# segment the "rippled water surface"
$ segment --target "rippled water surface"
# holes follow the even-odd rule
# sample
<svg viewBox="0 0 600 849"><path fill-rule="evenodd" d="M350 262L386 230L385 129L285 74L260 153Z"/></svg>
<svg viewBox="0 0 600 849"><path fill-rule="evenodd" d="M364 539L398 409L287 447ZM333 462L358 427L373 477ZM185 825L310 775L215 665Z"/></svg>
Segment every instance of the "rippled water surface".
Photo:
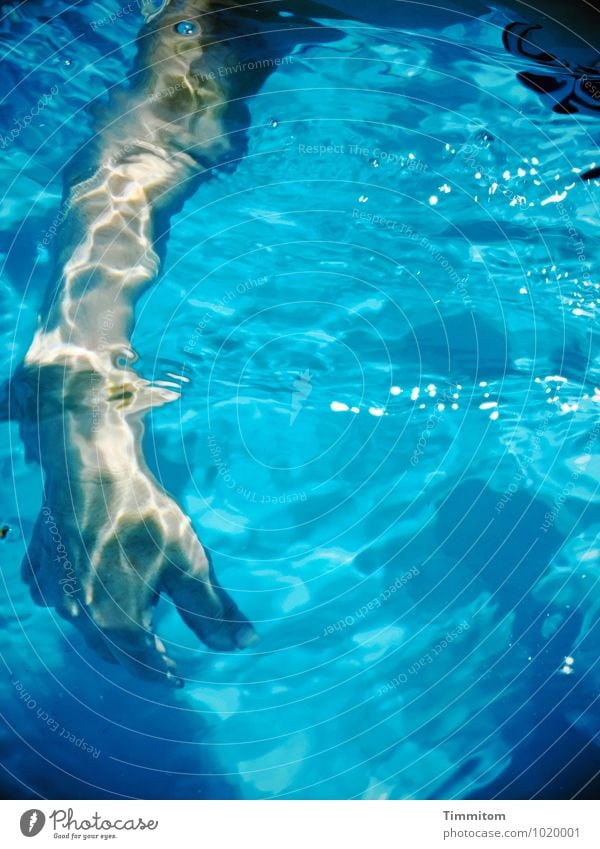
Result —
<svg viewBox="0 0 600 849"><path fill-rule="evenodd" d="M0 517L13 529L0 543L2 652L0 747L5 793L59 798L138 797L350 798L572 796L596 771L599 583L598 502L600 381L596 355L598 186L577 176L598 158L598 118L555 114L515 79L523 65L504 51L500 36L507 17L499 9L484 20L408 33L340 23L337 40L299 45L250 102L249 153L237 168L205 182L173 220L163 278L140 300L133 344L144 376L181 384L181 399L154 412L147 423L146 456L164 485L186 509L213 558L218 575L262 635L256 648L233 655L217 655L200 645L165 602L159 607L157 629L187 682L180 692L146 684L95 657L66 622L33 605L19 576L20 564L41 500L41 470L25 461L16 424L2 424ZM91 32L103 7L47 3L3 21L2 202L0 209L2 377L8 377L27 349L50 274L52 247L38 247L61 209L62 165L69 156L83 162L93 120L87 104L120 80L133 61L137 14ZM45 93L49 102L14 138L9 133Z"/></svg>

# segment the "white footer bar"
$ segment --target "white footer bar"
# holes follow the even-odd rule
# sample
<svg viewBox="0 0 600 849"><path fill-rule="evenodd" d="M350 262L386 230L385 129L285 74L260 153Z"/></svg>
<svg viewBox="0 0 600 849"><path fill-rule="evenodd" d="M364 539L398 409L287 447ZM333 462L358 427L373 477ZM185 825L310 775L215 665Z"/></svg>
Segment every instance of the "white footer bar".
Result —
<svg viewBox="0 0 600 849"><path fill-rule="evenodd" d="M331 846L347 849L364 849L381 846L387 849L436 849L440 847L511 847L515 849L533 849L544 846L548 849L600 849L600 803L592 801L520 801L498 802L380 801L343 802L327 801L30 801L0 802L0 845L9 849L22 846L40 847L70 844L124 847L160 847L171 849L242 846L246 849L321 849Z"/></svg>

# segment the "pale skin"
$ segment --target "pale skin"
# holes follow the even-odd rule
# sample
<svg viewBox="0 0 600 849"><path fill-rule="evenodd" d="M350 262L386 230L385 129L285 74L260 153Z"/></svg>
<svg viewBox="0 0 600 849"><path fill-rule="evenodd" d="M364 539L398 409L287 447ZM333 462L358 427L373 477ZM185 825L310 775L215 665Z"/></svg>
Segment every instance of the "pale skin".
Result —
<svg viewBox="0 0 600 849"><path fill-rule="evenodd" d="M185 513L152 475L142 455L143 415L149 408L172 401L176 393L144 382L131 365L130 339L136 299L158 275L160 263L154 241L169 212L184 200L208 168L240 154L240 140L244 126L243 97L259 87L269 72L218 77L213 69L264 56L282 55L294 42L293 32L285 44L280 32L269 45L269 29L282 29L275 12L288 7L299 14L350 17L370 23L393 7L398 27L430 23L431 6L385 0L374 10L356 0L331 0L322 4L308 2L258 3L205 0L175 0L142 30L133 92L115 96L108 117L97 132L97 155L85 178L71 178L69 211L59 239L56 278L45 313L23 365L13 382L22 434L30 455L39 459L45 474L44 504L24 564L24 574L38 603L50 606L79 627L91 645L105 657L126 664L138 675L181 684L159 638L153 632L153 613L160 594L167 593L188 625L210 649L228 650L250 646L256 638L254 629L217 581L204 548ZM580 4L545 3L542 15L527 7L528 20L541 20L555 39L588 39L595 30L597 11L583 0ZM460 3L460 10L472 16L486 11L486 5L475 1ZM515 14L523 15L527 4L514 1ZM188 33L176 30L181 22L189 22ZM62 547L57 557L57 533Z"/></svg>
<svg viewBox="0 0 600 849"><path fill-rule="evenodd" d="M30 452L38 456L45 473L45 502L68 557L74 579L64 584L65 560L59 560L43 514L39 518L23 569L35 598L71 620L103 655L127 664L139 674L179 683L160 640L152 632L152 614L161 591L169 594L186 623L209 647L219 650L244 648L255 640L254 629L216 580L204 548L187 517L147 468L141 450L144 410L177 397L171 392L147 385L127 363L135 300L158 273L159 259L153 247L157 214L186 192L193 177L226 155L231 145L226 134L228 91L208 75L213 63L223 64L236 59L229 47L217 42L211 22L195 23L195 34L181 37L173 29L180 20L194 21L209 7L205 1L191 0L168 9L142 33L137 90L98 132L99 148L96 170L90 178L72 185L69 212L61 237L58 286L16 381L21 409L22 432ZM175 86L175 95L162 94Z"/></svg>

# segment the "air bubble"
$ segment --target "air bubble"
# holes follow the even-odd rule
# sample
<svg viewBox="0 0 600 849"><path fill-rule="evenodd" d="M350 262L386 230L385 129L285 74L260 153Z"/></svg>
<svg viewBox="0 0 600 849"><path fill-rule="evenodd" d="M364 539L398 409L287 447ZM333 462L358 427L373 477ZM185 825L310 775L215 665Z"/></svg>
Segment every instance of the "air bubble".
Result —
<svg viewBox="0 0 600 849"><path fill-rule="evenodd" d="M189 36L195 34L197 30L197 26L194 22L185 20L186 21L181 21L175 25L175 30L179 35Z"/></svg>
<svg viewBox="0 0 600 849"><path fill-rule="evenodd" d="M111 357L114 367L121 369L126 369L137 360L137 354L131 349L127 349L114 350Z"/></svg>
<svg viewBox="0 0 600 849"><path fill-rule="evenodd" d="M17 542L20 538L20 534L17 525L18 523L0 521L0 542L12 543Z"/></svg>
<svg viewBox="0 0 600 849"><path fill-rule="evenodd" d="M480 146L484 146L488 147L494 140L494 136L486 130L483 130L478 132L475 136L476 141Z"/></svg>

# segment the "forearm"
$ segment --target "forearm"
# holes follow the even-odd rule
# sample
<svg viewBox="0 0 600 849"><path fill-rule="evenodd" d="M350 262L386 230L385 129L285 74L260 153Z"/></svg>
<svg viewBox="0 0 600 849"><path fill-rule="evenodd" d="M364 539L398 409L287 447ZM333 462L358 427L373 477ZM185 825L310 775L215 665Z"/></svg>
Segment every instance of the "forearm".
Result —
<svg viewBox="0 0 600 849"><path fill-rule="evenodd" d="M230 145L227 134L231 81L220 79L213 69L231 58L232 47L224 47L213 5L205 0L189 0L165 11L140 33L138 62L129 89L114 94L104 123L96 129L96 152L87 172L93 176L73 181L66 200L68 211L58 243L57 282L52 301L27 358L28 364L56 361L69 346L94 352L108 362L119 350L128 347L135 300L159 272L159 258L154 249L157 216L164 222L166 212L188 191L197 176L226 157Z"/></svg>
<svg viewBox="0 0 600 849"><path fill-rule="evenodd" d="M22 433L31 452L45 467L47 487L59 498L65 481L111 481L126 477L149 476L141 451L140 416L146 409L177 397L174 392L150 384L134 372L128 361L135 301L159 273L159 258L154 246L158 218L162 224L179 198L187 193L199 174L226 154L224 136L228 97L225 85L208 71L213 63L223 61L217 33L197 17L208 8L206 0L194 0L179 10L170 9L141 30L137 63L130 88L113 96L102 125L96 128L94 159L86 164L87 179L74 179L69 188L66 219L58 239L56 284L51 289L48 305L18 378L24 391L20 392ZM176 33L180 20L189 20L195 32L189 36Z"/></svg>

